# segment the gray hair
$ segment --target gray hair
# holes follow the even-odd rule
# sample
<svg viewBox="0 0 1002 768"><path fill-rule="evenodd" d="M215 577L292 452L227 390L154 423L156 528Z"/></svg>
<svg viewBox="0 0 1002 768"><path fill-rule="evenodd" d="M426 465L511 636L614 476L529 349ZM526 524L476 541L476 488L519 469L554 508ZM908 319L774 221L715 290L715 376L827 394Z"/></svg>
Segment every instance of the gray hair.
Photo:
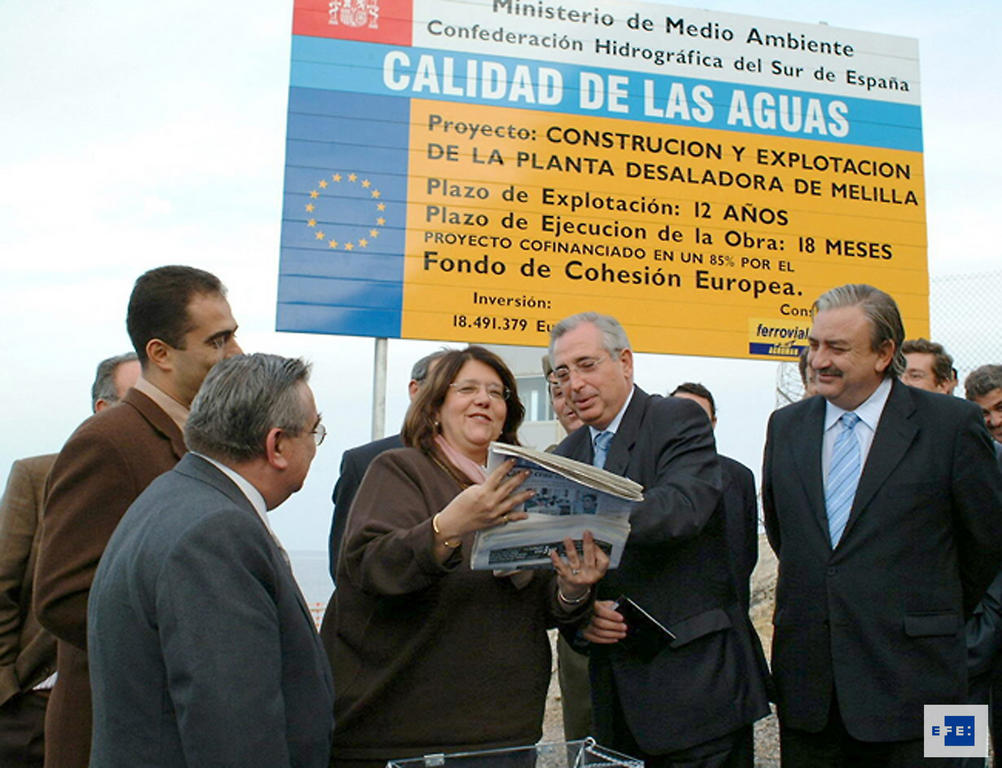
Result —
<svg viewBox="0 0 1002 768"><path fill-rule="evenodd" d="M411 380L421 383L426 379L432 364L448 352L448 349L443 349L436 351L421 358L413 364L411 371Z"/></svg>
<svg viewBox="0 0 1002 768"><path fill-rule="evenodd" d="M965 397L969 400L982 397L994 390L1002 388L1002 365L987 364L974 369L965 380Z"/></svg>
<svg viewBox="0 0 1002 768"><path fill-rule="evenodd" d="M904 329L899 310L893 298L888 294L872 286L864 284L845 284L831 289L820 296L814 303L814 313L835 309L856 306L860 307L871 324L871 349L876 352L887 341L892 342L894 351L891 363L884 373L884 377L899 377L906 369L906 361L901 350L904 339Z"/></svg>
<svg viewBox="0 0 1002 768"><path fill-rule="evenodd" d="M296 385L308 382L311 365L299 358L286 358L275 355L256 353L248 355L236 355L217 363L210 371L193 401L184 432L185 442L189 449L219 460L240 462L266 456L265 443L269 430L279 428L297 435L311 428Z"/></svg>
<svg viewBox="0 0 1002 768"><path fill-rule="evenodd" d="M98 400L103 400L110 404L118 401L119 397L115 385L115 375L119 366L125 363L138 360L136 352L129 352L124 354L106 358L98 364L91 391L92 401L92 409L97 407Z"/></svg>
<svg viewBox="0 0 1002 768"><path fill-rule="evenodd" d="M593 324L601 332L603 340L603 346L608 353L614 357L624 349L630 349L629 339L622 325L613 317L593 312L583 312L568 317L562 320L553 327L550 335L549 352L550 360L553 361L555 344L560 337L585 323Z"/></svg>
<svg viewBox="0 0 1002 768"><path fill-rule="evenodd" d="M553 370L551 359L549 354L544 354L541 359L542 369L544 376L548 380Z"/></svg>

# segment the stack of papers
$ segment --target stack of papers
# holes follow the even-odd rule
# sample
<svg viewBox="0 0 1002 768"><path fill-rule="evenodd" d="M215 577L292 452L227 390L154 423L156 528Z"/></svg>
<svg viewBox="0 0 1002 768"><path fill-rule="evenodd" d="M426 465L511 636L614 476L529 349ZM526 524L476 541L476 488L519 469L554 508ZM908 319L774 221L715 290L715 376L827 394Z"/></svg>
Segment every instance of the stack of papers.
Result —
<svg viewBox="0 0 1002 768"><path fill-rule="evenodd" d="M548 553L554 548L562 554L564 538L572 539L580 553L584 530L590 530L597 544L610 556L610 568L617 568L630 530L629 517L633 508L643 500L642 486L631 480L575 460L523 447L500 443L491 443L488 461L488 473L510 458L517 459L512 474L529 469L530 474L518 490L536 490L535 496L517 509L526 511L528 518L477 532L471 556L471 566L475 569L517 569L553 567Z"/></svg>

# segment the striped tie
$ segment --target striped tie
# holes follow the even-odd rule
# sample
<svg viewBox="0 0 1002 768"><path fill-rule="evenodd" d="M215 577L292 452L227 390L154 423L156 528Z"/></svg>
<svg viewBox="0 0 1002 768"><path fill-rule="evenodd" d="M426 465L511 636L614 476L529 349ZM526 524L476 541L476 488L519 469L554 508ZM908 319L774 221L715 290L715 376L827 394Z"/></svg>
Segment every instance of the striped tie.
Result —
<svg viewBox="0 0 1002 768"><path fill-rule="evenodd" d="M853 412L846 412L840 418L843 428L835 442L831 458L825 499L832 547L836 547L843 533L849 517L861 470L860 447L853 429L861 419Z"/></svg>
<svg viewBox="0 0 1002 768"><path fill-rule="evenodd" d="M609 447L615 433L610 431L602 431L595 436L594 441L594 452L592 464L600 469L604 467Z"/></svg>

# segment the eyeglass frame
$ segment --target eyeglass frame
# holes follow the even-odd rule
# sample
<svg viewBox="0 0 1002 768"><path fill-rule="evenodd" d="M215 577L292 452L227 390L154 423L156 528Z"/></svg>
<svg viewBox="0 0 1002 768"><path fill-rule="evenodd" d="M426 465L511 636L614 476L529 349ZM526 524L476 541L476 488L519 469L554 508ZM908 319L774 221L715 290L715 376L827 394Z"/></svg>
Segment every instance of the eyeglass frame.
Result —
<svg viewBox="0 0 1002 768"><path fill-rule="evenodd" d="M324 424L319 419L316 425L310 432L313 436L315 444L319 447L323 442L327 434L327 430Z"/></svg>
<svg viewBox="0 0 1002 768"><path fill-rule="evenodd" d="M487 382L475 382L471 380L464 380L464 382L455 382L448 384L449 388L454 390L459 396L473 396L483 389L491 400L498 402L508 402L511 397L511 391L508 387L502 386L500 393L491 391ZM463 387L476 384L476 390L468 393L464 393L459 390ZM499 394L500 398L495 395Z"/></svg>
<svg viewBox="0 0 1002 768"><path fill-rule="evenodd" d="M606 357L588 358L583 358L576 362L554 368L547 377L548 383L559 385L565 384L570 381L571 373L575 373L580 376L586 377L594 373L601 363L607 359L614 360L612 353L606 352ZM589 363L588 367L582 367L581 362ZM619 354L623 350L618 350Z"/></svg>

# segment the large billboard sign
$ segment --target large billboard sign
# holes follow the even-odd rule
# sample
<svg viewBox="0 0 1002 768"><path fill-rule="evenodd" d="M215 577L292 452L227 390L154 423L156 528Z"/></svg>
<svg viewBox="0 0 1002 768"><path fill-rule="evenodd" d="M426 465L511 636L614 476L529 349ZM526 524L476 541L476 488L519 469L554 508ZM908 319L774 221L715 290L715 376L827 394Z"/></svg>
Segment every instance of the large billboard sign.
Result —
<svg viewBox="0 0 1002 768"><path fill-rule="evenodd" d="M911 336L928 330L925 206L917 44L913 39L648 3L477 0L295 0L277 320L278 330L543 346L552 322L591 309L619 317L639 351L753 358L792 359L803 344L813 298L828 288L844 282L870 282L896 296Z"/></svg>

